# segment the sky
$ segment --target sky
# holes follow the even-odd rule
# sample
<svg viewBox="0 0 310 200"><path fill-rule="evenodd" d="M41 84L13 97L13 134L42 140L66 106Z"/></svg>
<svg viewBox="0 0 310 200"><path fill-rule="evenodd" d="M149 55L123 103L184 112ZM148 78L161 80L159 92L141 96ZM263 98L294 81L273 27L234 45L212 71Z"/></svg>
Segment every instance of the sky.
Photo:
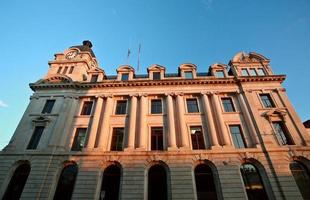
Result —
<svg viewBox="0 0 310 200"><path fill-rule="evenodd" d="M140 63L140 69L136 70L136 74L146 74L146 68L153 64L159 64L166 67L168 73L176 72L179 65L183 63L193 63L197 65L199 72L206 72L211 64L218 62L228 64L229 60L239 51L256 52L265 56L271 60L271 66L275 74L286 74L287 78L283 84L287 91L289 98L303 121L310 119L309 99L310 73L310 0L262 0L258 1L250 0L157 0L65 0L54 0L50 1L34 0L21 1L15 0L0 1L0 44L2 49L0 53L0 67L1 71L0 88L0 150L8 143L16 128L29 102L29 98L33 93L29 87L29 83L33 83L41 78L48 72L48 61L53 60L55 53L62 52L70 46L81 44L83 40L90 40L93 44L93 48L100 65L108 75L116 75L116 68L123 64L129 64L137 68L137 55L139 44L141 44ZM126 60L128 48L131 50L129 61Z"/></svg>

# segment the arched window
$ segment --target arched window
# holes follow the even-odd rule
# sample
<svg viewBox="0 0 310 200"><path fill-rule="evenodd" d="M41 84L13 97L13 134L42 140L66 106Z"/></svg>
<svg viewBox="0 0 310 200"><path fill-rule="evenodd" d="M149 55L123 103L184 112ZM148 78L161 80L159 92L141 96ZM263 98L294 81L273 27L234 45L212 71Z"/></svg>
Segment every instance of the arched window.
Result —
<svg viewBox="0 0 310 200"><path fill-rule="evenodd" d="M211 200L216 200L217 198L216 190L214 180L213 174L211 169L208 165L204 164L198 164L200 165L196 166L194 171L195 175L196 191L197 195L197 199L200 200L206 199Z"/></svg>
<svg viewBox="0 0 310 200"><path fill-rule="evenodd" d="M62 199L63 200L70 200L72 195L75 183L76 177L78 172L78 168L76 164L74 163L70 163L64 167L59 178L56 190L54 197L54 200Z"/></svg>
<svg viewBox="0 0 310 200"><path fill-rule="evenodd" d="M102 181L101 190L99 200L118 200L119 198L120 185L121 171L120 167L119 167L116 165L111 165L104 170Z"/></svg>
<svg viewBox="0 0 310 200"><path fill-rule="evenodd" d="M303 163L296 161L295 161L290 164L290 169L292 173L300 191L304 199L310 199L310 174L308 169Z"/></svg>
<svg viewBox="0 0 310 200"><path fill-rule="evenodd" d="M166 200L168 199L167 178L167 174L165 169L164 166L163 166L159 164L155 164L157 165L153 165L149 170L148 175L148 200Z"/></svg>
<svg viewBox="0 0 310 200"><path fill-rule="evenodd" d="M247 194L248 199L251 200L259 200L263 199L265 200L269 199L264 186L260 175L258 171L254 165L249 163L246 163L242 165L240 169Z"/></svg>
<svg viewBox="0 0 310 200"><path fill-rule="evenodd" d="M3 198L5 200L5 199L16 200L20 199L20 197L22 193L24 187L30 172L31 167L30 166L28 163L23 163L17 167L11 179L4 195Z"/></svg>

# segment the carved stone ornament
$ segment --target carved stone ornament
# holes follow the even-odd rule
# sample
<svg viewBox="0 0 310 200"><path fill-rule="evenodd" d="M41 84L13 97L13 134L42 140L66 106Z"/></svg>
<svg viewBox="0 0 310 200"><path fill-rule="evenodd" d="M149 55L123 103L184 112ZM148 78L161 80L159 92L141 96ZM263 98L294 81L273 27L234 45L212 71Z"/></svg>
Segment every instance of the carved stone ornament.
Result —
<svg viewBox="0 0 310 200"><path fill-rule="evenodd" d="M284 122L287 120L285 119L287 114L287 112L283 110L277 109L275 110L273 110L265 112L263 115L269 122L273 122L271 121L275 118L279 118Z"/></svg>

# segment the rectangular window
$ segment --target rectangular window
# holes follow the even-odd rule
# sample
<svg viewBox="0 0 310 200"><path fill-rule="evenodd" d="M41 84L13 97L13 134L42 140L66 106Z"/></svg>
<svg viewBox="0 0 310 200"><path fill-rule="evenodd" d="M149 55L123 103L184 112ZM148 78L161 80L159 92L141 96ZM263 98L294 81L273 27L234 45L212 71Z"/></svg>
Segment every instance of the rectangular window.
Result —
<svg viewBox="0 0 310 200"><path fill-rule="evenodd" d="M93 102L94 101L86 101L83 103L82 112L81 110L81 115L90 115L91 113Z"/></svg>
<svg viewBox="0 0 310 200"><path fill-rule="evenodd" d="M215 72L215 76L218 78L224 78L225 76L224 71L223 70L219 70Z"/></svg>
<svg viewBox="0 0 310 200"><path fill-rule="evenodd" d="M123 149L123 144L124 132L124 128L113 128L113 132L111 146L111 151L122 151Z"/></svg>
<svg viewBox="0 0 310 200"><path fill-rule="evenodd" d="M269 94L260 94L260 97L264 107L267 108L274 108L275 106Z"/></svg>
<svg viewBox="0 0 310 200"><path fill-rule="evenodd" d="M242 134L240 125L230 125L229 127L233 142L233 143L236 149L237 148L246 148L245 140L244 139L243 134Z"/></svg>
<svg viewBox="0 0 310 200"><path fill-rule="evenodd" d="M257 73L255 69L254 68L250 68L252 69L249 69L251 77L252 76L257 76Z"/></svg>
<svg viewBox="0 0 310 200"><path fill-rule="evenodd" d="M221 98L225 113L226 112L235 112L235 110L232 99L230 98Z"/></svg>
<svg viewBox="0 0 310 200"><path fill-rule="evenodd" d="M151 150L163 150L163 128L161 127L152 127L151 130Z"/></svg>
<svg viewBox="0 0 310 200"><path fill-rule="evenodd" d="M36 126L32 136L29 143L27 147L27 149L36 149L39 143L41 137L44 130L44 126Z"/></svg>
<svg viewBox="0 0 310 200"><path fill-rule="evenodd" d="M160 80L161 79L161 75L160 72L153 72L153 80Z"/></svg>
<svg viewBox="0 0 310 200"><path fill-rule="evenodd" d="M199 149L205 149L204 137L203 136L202 127L200 126L193 126L189 128L191 129L190 130L192 145L192 149L196 150Z"/></svg>
<svg viewBox="0 0 310 200"><path fill-rule="evenodd" d="M265 76L266 75L263 69L262 68L258 68L257 71L258 75L261 76Z"/></svg>
<svg viewBox="0 0 310 200"><path fill-rule="evenodd" d="M247 69L242 69L242 76L249 76L249 74Z"/></svg>
<svg viewBox="0 0 310 200"><path fill-rule="evenodd" d="M186 99L187 107L188 114L189 113L198 113L199 111L197 99Z"/></svg>
<svg viewBox="0 0 310 200"><path fill-rule="evenodd" d="M162 103L161 99L154 99L152 100L151 101L151 114L158 114L162 113Z"/></svg>
<svg viewBox="0 0 310 200"><path fill-rule="evenodd" d="M64 69L63 74L66 74L68 69L68 67L67 65Z"/></svg>
<svg viewBox="0 0 310 200"><path fill-rule="evenodd" d="M126 114L127 101L125 100L119 100L118 102L117 100L116 110L115 114L119 115L122 114Z"/></svg>
<svg viewBox="0 0 310 200"><path fill-rule="evenodd" d="M124 81L128 81L129 79L129 74L127 73L123 73L121 76L121 80Z"/></svg>
<svg viewBox="0 0 310 200"><path fill-rule="evenodd" d="M42 113L51 113L53 107L55 102L55 100L47 100L42 111Z"/></svg>
<svg viewBox="0 0 310 200"><path fill-rule="evenodd" d="M91 82L97 82L98 76L99 75L92 75L91 78Z"/></svg>
<svg viewBox="0 0 310 200"><path fill-rule="evenodd" d="M185 78L188 79L193 79L193 75L192 71L185 71L184 74L185 74Z"/></svg>
<svg viewBox="0 0 310 200"><path fill-rule="evenodd" d="M71 150L74 151L81 151L83 148L85 144L86 140L86 136L87 128L77 128L76 131L73 143Z"/></svg>
<svg viewBox="0 0 310 200"><path fill-rule="evenodd" d="M74 66L71 66L69 72L69 74L72 74L74 69Z"/></svg>
<svg viewBox="0 0 310 200"><path fill-rule="evenodd" d="M281 121L277 122L273 122L273 124L272 122L276 136L277 139L280 145L294 145L294 143L292 139L289 134L287 129L283 122L279 122Z"/></svg>
<svg viewBox="0 0 310 200"><path fill-rule="evenodd" d="M60 74L62 70L62 67L59 67L57 73Z"/></svg>

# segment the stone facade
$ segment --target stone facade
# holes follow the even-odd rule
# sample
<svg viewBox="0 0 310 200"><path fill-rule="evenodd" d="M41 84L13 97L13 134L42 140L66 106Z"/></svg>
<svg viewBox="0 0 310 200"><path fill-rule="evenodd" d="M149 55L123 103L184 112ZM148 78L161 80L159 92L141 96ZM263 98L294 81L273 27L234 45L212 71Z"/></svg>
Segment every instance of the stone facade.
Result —
<svg viewBox="0 0 310 200"><path fill-rule="evenodd" d="M31 169L21 195L21 199L53 199L61 172L67 162L77 163L78 171L71 199L99 199L104 169L116 163L121 169L119 199L148 199L148 171L155 163L166 167L168 199L197 199L194 170L197 165L205 163L211 168L218 199L248 199L240 169L242 163L252 163L258 171L269 199L303 199L290 169L290 164L294 161L302 162L309 170L310 148L310 136L290 102L282 85L286 75L274 75L266 57L256 53L237 53L227 65L217 63L212 65L207 73L198 73L194 64L182 64L177 74L166 74L163 66L155 65L149 66L147 75L137 75L132 67L125 65L117 68L117 76L108 76L98 65L95 55L91 50L92 44L87 40L83 45L70 47L62 53L55 54L55 59L49 62L49 70L45 77L29 85L34 92L30 98L30 102L10 142L0 153L0 198L3 197L15 170L22 162L30 162ZM162 150L152 150L152 127L163 127ZM111 151L114 128L124 128L122 151ZM194 149L194 141L191 137L192 127L201 127L203 135L202 141L206 148ZM86 138L80 150L72 150L78 129L87 128ZM35 148L28 148L36 127L45 127ZM280 122L285 125L287 141L282 141L278 134L273 122ZM232 133L231 126L239 126L244 147L236 145L237 140ZM159 100L161 112L152 114L152 100ZM42 112L48 99L54 101L51 112ZM125 102L125 114L116 114L119 101ZM86 102L92 102L90 114L82 114ZM194 113L189 107L189 98L198 108ZM270 106L264 102L264 96L269 100ZM228 101L228 108L222 103Z"/></svg>

